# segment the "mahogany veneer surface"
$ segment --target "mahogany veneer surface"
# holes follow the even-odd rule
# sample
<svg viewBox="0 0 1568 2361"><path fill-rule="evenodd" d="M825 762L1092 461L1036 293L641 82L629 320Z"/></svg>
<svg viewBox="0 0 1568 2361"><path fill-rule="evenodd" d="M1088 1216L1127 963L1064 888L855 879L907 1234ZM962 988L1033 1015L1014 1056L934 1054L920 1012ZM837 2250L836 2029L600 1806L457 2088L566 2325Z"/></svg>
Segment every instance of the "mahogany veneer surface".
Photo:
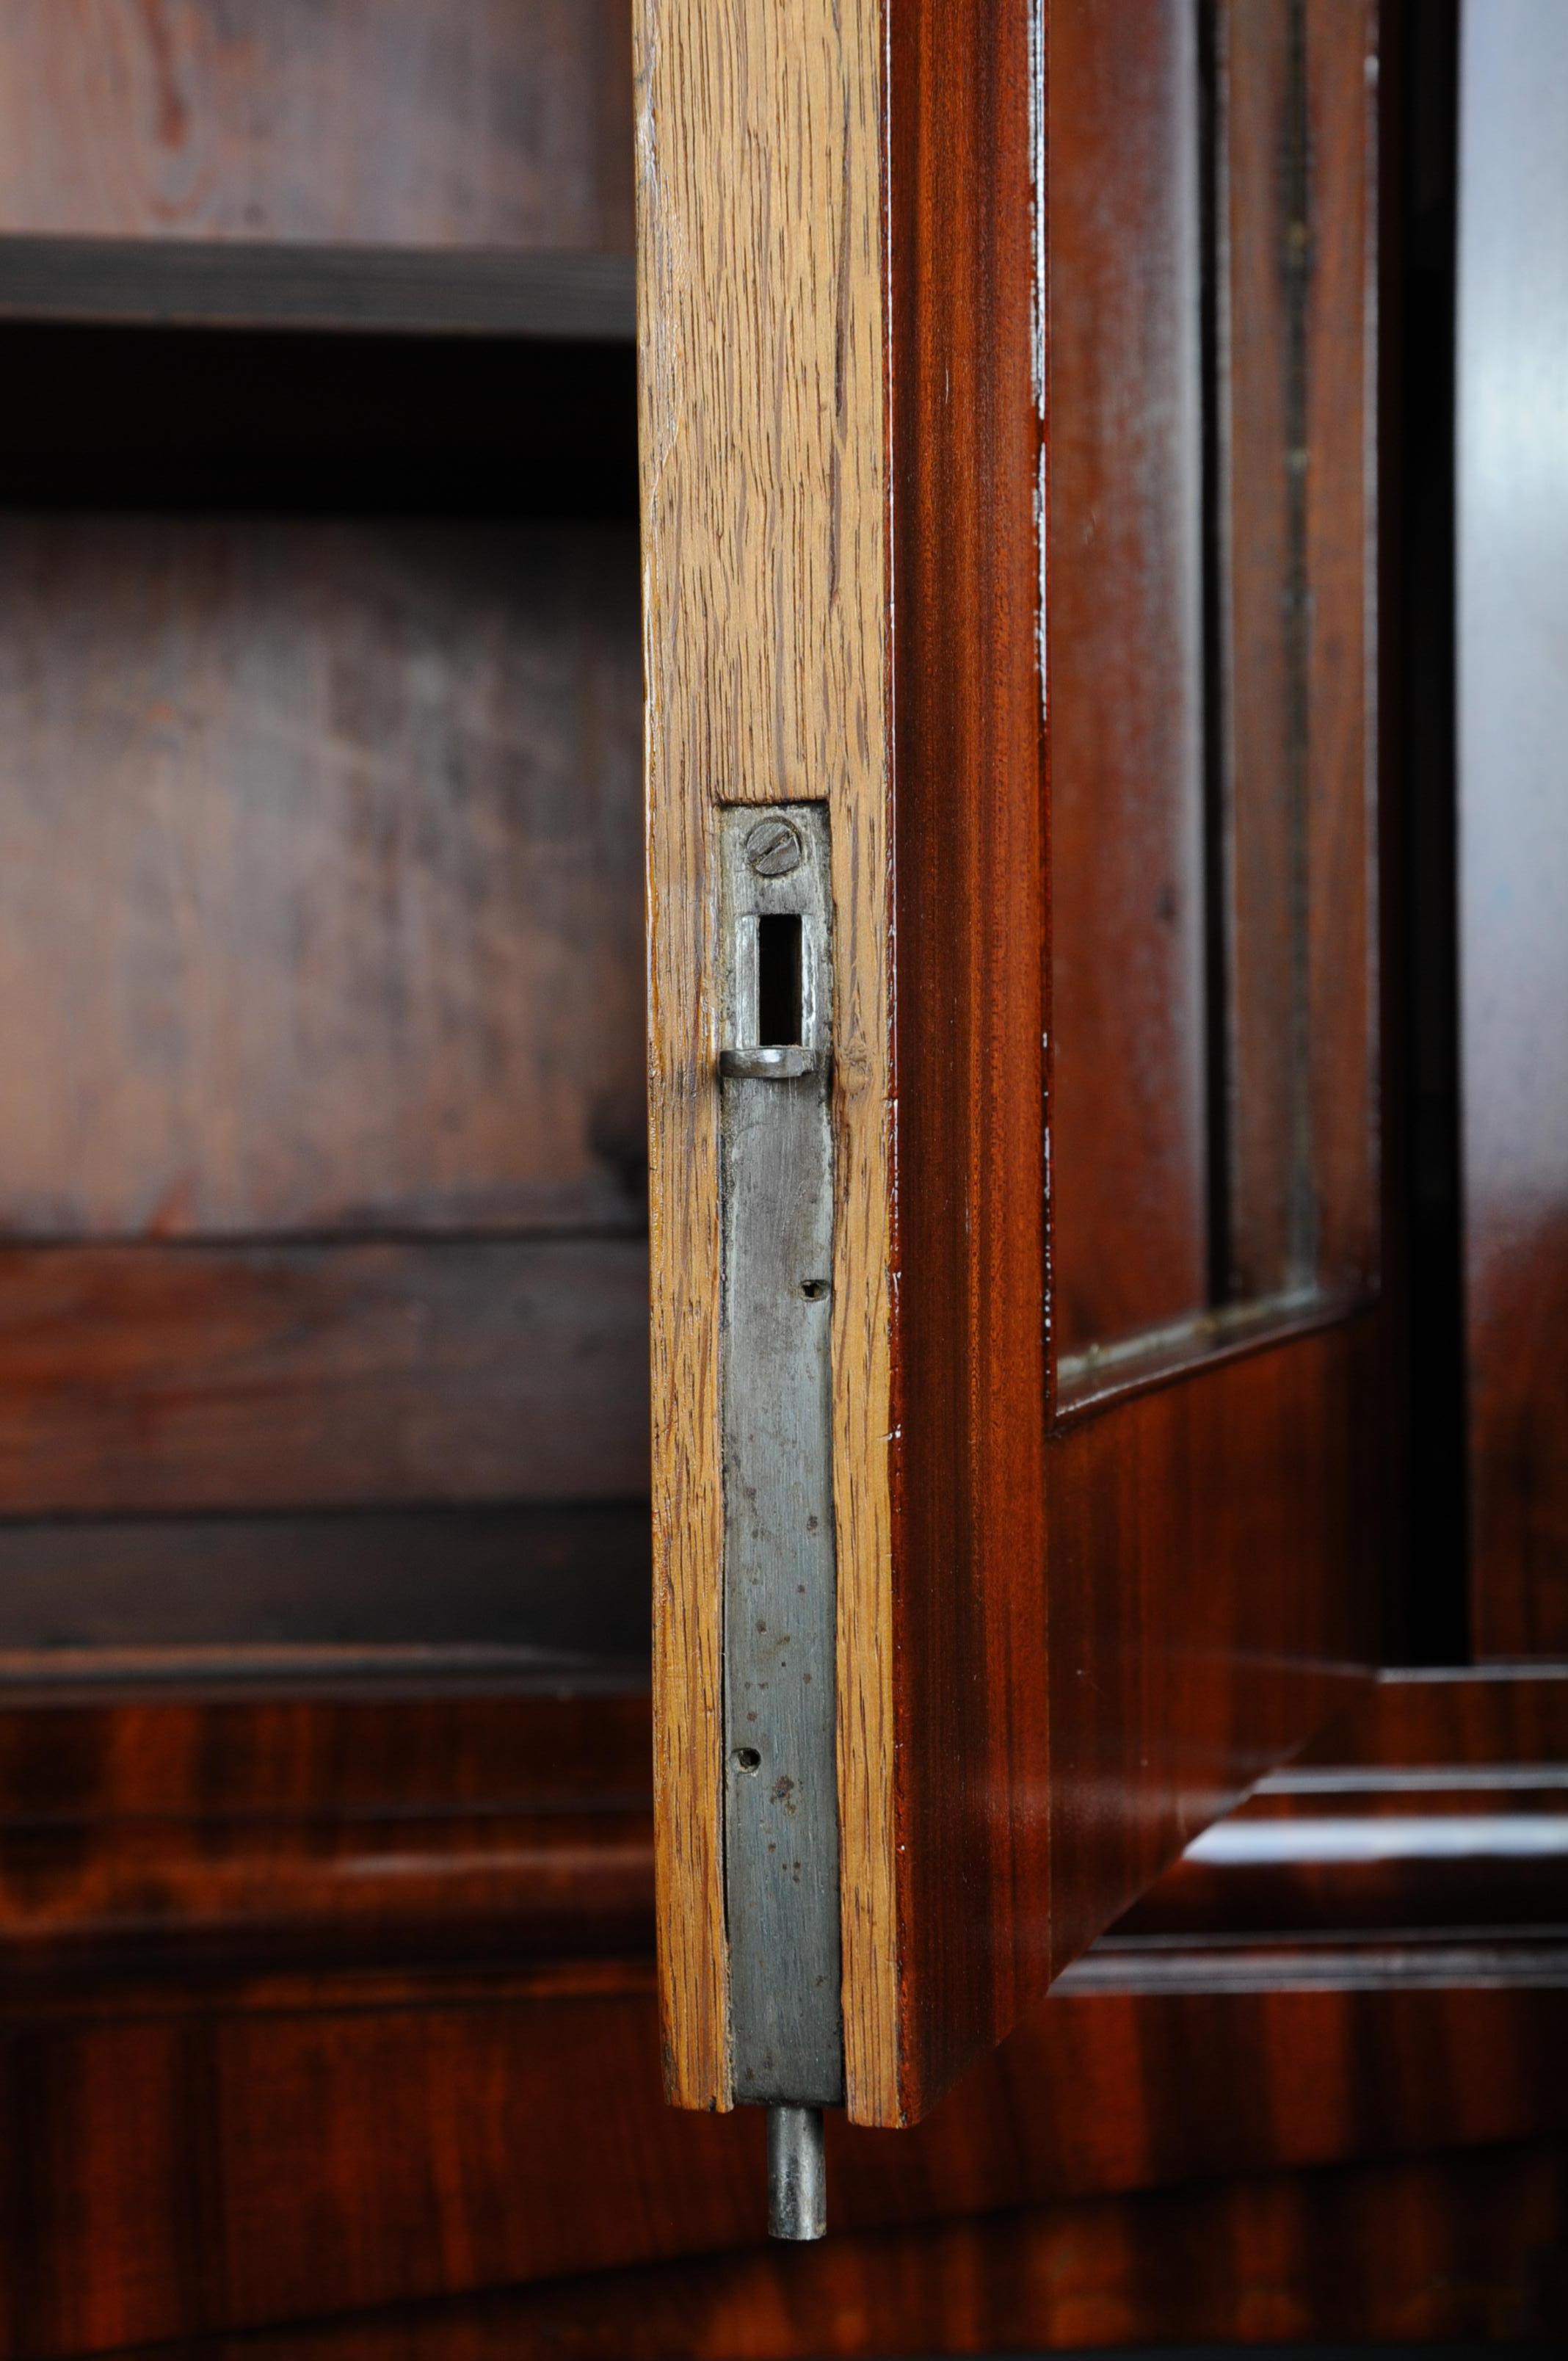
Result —
<svg viewBox="0 0 1568 2361"><path fill-rule="evenodd" d="M598 2361L806 2361L806 2356L937 2355L1198 2344L1365 2343L1477 2349L1496 2339L1526 2361L1555 2352L1568 2316L1563 2236L1568 2204L1562 2147L1534 2145L1378 2167L1213 2184L1188 2192L1014 2213L931 2228L847 2235L795 2254L763 2250L553 2284L503 2295L203 2346L225 2361L475 2361L567 2353Z"/></svg>
<svg viewBox="0 0 1568 2361"><path fill-rule="evenodd" d="M355 1697L8 1701L0 1720L0 2101L12 2131L0 2183L0 2351L38 2356L338 2321L357 2312L752 2246L762 2238L761 2117L686 2114L663 2104L652 1992L647 1698L382 1685ZM1449 2167L1431 2165L1317 2198L1307 2185L961 2231L954 2219L1190 2180L1568 2132L1563 2081L1542 2068L1568 2037L1568 1992L1468 1988L1050 1998L908 2134L829 2125L835 2236L924 2224L910 2245L791 2269L749 2258L705 2266L694 2301L720 2302L713 2334L808 2354L824 2331L810 2288L871 2287L876 2252L957 2350L1007 2320L1043 2336L1088 2334L1082 2312L1020 2309L1019 2252L1039 2255L1048 2285L1099 2289L1108 2342L1165 2316L1219 2323L1240 2283L1277 2291L1255 2322L1383 2322L1383 2292L1406 2288L1417 2320L1475 2322L1430 2281L1428 2256L1453 2249ZM1511 1744L1515 1765L1549 1742L1562 1703L1522 1682L1478 1705L1463 1686L1383 1699L1336 1752L1419 1763L1453 1742ZM1464 2227L1483 2285L1540 2288L1519 2247L1559 2234L1555 2166L1488 2212L1484 2162L1460 2168ZM584 2338L630 2332L612 2285L530 2298ZM1410 2246L1347 2279L1335 2255L1378 2251L1383 2220L1406 2222ZM655 2341L679 2290L667 2280L636 2295L643 2333ZM1227 2222L1219 2276L1173 2281L1171 2256L1204 2254ZM934 2254L970 2272L979 2312L965 2318ZM1341 2290L1343 2311L1310 2311L1312 2280ZM1059 2278L1067 2255L1098 2256L1087 2282Z"/></svg>

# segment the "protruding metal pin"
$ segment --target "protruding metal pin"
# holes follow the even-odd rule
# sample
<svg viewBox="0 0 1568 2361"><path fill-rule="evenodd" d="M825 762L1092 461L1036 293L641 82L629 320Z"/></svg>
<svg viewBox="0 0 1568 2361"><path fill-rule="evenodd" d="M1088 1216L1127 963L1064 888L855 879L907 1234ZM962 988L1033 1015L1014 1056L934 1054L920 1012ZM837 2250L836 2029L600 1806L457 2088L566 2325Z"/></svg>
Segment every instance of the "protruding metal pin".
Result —
<svg viewBox="0 0 1568 2361"><path fill-rule="evenodd" d="M817 2107L774 2104L767 2109L769 2230L774 2239L809 2241L823 2237L826 2231L826 2184L822 2111Z"/></svg>

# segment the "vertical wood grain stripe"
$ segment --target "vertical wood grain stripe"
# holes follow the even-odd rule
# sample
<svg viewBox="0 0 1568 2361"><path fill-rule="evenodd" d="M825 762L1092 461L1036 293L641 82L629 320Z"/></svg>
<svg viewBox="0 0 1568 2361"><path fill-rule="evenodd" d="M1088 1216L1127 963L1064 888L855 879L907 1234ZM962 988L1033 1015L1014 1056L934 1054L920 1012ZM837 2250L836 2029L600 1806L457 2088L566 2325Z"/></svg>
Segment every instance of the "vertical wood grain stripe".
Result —
<svg viewBox="0 0 1568 2361"><path fill-rule="evenodd" d="M648 763L657 1848L663 2011L671 2095L689 2105L729 2103L720 1813L721 1480L718 1387L719 1251L713 960L717 896L712 813L719 802L824 798L831 808L836 947L835 1483L839 1586L839 1707L847 2064L852 2114L890 2113L897 2080L890 1675L890 845L884 638L886 558L881 174L882 0L637 0L639 281Z"/></svg>

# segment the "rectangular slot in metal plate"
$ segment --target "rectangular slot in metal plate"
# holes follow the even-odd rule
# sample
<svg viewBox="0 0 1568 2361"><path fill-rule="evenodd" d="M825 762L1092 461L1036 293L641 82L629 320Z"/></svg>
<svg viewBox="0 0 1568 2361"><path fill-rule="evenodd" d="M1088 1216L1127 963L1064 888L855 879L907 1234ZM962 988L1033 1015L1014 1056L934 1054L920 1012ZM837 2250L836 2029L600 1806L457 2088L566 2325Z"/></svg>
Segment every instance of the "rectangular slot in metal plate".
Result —
<svg viewBox="0 0 1568 2361"><path fill-rule="evenodd" d="M744 2102L817 2105L839 2103L843 2091L835 1713L835 1572L830 1426L830 1350L833 1181L829 1100L832 1003L828 814L818 805L727 807L720 818L724 983L721 1101L723 1301L721 1346L725 1505L725 1862L735 2097Z"/></svg>

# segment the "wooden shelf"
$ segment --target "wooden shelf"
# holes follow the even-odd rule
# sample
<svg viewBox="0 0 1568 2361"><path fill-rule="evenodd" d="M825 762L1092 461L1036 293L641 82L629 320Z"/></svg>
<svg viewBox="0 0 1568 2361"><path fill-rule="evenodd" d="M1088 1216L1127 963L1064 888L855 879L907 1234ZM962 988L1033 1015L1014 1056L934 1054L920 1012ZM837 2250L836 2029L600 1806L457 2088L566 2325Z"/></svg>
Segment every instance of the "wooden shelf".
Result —
<svg viewBox="0 0 1568 2361"><path fill-rule="evenodd" d="M634 332L634 265L630 254L402 247L204 240L0 236L0 319L444 334L630 343Z"/></svg>

